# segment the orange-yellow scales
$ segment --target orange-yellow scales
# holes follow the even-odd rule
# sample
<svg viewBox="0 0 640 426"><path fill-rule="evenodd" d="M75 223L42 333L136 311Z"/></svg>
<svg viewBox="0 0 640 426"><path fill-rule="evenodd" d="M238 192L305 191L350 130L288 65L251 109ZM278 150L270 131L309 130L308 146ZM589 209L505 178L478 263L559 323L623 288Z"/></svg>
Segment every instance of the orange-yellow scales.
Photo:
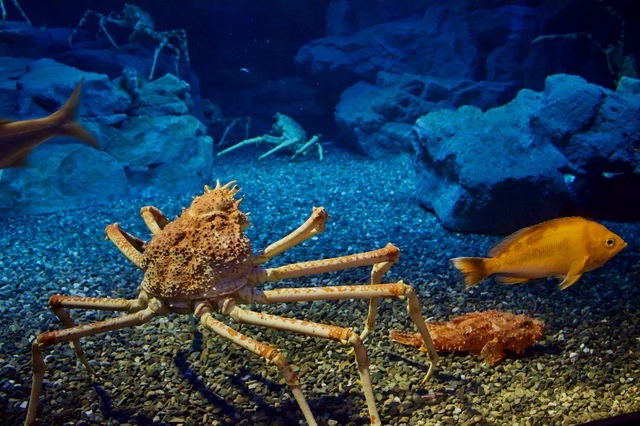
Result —
<svg viewBox="0 0 640 426"><path fill-rule="evenodd" d="M524 283L532 279L555 276L563 279L559 286L563 290L575 283L583 273L596 269L618 254L627 244L623 239L600 224L580 217L568 217L550 220L518 231L502 240L488 251L489 258L465 257L451 259L451 263L464 274L466 287L474 286L492 274L498 274L496 280L501 283L512 284Z"/></svg>
<svg viewBox="0 0 640 426"><path fill-rule="evenodd" d="M546 328L542 322L524 315L516 315L508 312L494 311L486 311L482 312L475 312L458 317L449 322L427 322L427 326L437 352L469 352L476 355L481 355L489 365L493 365L505 357L505 350L521 353L528 347L540 340L544 334ZM392 330L389 335L394 341L406 345L419 347L422 352L426 351L426 347L419 333L408 332L399 330Z"/></svg>
<svg viewBox="0 0 640 426"><path fill-rule="evenodd" d="M145 273L141 286L146 291L155 296L169 298L199 299L220 296L231 293L245 285L250 271L253 267L251 242L242 231L250 226L247 216L239 210L241 199L235 201L234 197L238 190L233 181L223 186L218 185L212 190L207 186L203 195L196 197L188 209L184 209L180 217L166 225L146 246L142 266Z"/></svg>

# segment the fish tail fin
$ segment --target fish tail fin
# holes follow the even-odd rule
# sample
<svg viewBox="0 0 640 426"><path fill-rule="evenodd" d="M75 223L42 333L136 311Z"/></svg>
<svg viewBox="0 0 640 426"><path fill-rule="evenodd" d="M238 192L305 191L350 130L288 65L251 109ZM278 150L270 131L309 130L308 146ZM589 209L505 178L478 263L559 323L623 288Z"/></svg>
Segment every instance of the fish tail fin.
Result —
<svg viewBox="0 0 640 426"><path fill-rule="evenodd" d="M488 259L477 257L460 257L451 259L450 262L454 267L461 271L464 276L466 288L468 288L476 285L489 276L491 273L487 268L486 261Z"/></svg>
<svg viewBox="0 0 640 426"><path fill-rule="evenodd" d="M420 336L420 334L412 332L399 330L390 330L390 338L394 341L404 345L413 346L420 347L424 342Z"/></svg>
<svg viewBox="0 0 640 426"><path fill-rule="evenodd" d="M83 77L77 84L73 92L69 98L61 108L52 115L57 121L58 119L60 135L68 136L79 140L97 149L102 150L102 148L90 131L77 121L76 118L78 110L81 91L84 80Z"/></svg>

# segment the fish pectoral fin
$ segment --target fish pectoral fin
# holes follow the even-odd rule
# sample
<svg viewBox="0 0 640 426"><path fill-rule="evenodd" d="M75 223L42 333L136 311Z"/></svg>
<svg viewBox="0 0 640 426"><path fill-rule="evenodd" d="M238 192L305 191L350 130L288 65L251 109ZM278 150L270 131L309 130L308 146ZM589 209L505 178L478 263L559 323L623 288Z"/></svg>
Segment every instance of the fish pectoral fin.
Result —
<svg viewBox="0 0 640 426"><path fill-rule="evenodd" d="M583 274L579 274L571 277L570 278L568 274L564 279L559 285L559 290L563 290L574 284L581 276Z"/></svg>
<svg viewBox="0 0 640 426"><path fill-rule="evenodd" d="M486 343L482 349L480 354L491 367L501 360L505 355L503 342L496 338L495 338L494 339Z"/></svg>
<svg viewBox="0 0 640 426"><path fill-rule="evenodd" d="M530 281L530 279L511 275L507 275L501 274L495 277L496 281L503 284L517 284L524 283Z"/></svg>
<svg viewBox="0 0 640 426"><path fill-rule="evenodd" d="M587 261L589 258L587 255L582 258L577 260L572 263L568 272L561 283L559 285L560 290L563 290L574 284L581 276Z"/></svg>

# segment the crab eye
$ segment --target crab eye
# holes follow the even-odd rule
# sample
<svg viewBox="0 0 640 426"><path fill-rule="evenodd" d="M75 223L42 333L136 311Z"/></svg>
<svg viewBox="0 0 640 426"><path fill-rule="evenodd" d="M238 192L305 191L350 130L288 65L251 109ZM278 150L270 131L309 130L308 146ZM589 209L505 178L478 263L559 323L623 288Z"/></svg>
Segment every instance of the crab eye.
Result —
<svg viewBox="0 0 640 426"><path fill-rule="evenodd" d="M605 242L606 247L608 247L609 248L614 246L615 242L616 241L612 238L608 238Z"/></svg>

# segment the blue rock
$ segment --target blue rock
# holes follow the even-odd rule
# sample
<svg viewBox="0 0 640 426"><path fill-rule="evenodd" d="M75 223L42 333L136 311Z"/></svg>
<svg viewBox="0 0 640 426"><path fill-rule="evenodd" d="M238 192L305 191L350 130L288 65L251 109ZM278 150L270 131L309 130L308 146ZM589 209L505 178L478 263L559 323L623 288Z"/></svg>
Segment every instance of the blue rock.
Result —
<svg viewBox="0 0 640 426"><path fill-rule="evenodd" d="M190 86L184 81L179 79L171 73L146 84L141 87L139 94L140 96L137 114L144 116L183 115L192 113L194 105L190 93Z"/></svg>
<svg viewBox="0 0 640 426"><path fill-rule="evenodd" d="M30 62L27 67L27 72L18 80L17 85L19 96L20 116L24 118L32 118L46 116L65 103L77 82L84 78L81 106L81 114L90 117L104 117L124 113L131 101L126 93L116 90L106 75L86 72L77 69L57 62L51 59L46 58Z"/></svg>
<svg viewBox="0 0 640 426"><path fill-rule="evenodd" d="M396 74L380 71L375 85L365 82L358 82L344 91L336 108L335 117L338 138L341 143L351 149L375 159L382 159L387 156L402 153L412 153L411 134L409 129L418 117L438 109L452 109L462 105L474 105L484 109L502 104L515 93L512 84L495 82L478 82L462 79L449 79L408 74Z"/></svg>
<svg viewBox="0 0 640 426"><path fill-rule="evenodd" d="M483 112L475 107L463 106L454 111L436 111L419 118L415 124L414 147L417 153L418 200L437 214L444 225L452 230L502 234L568 213L592 216L608 215L602 207L614 203L621 215L625 216L625 205L634 206L630 199L639 199L637 165L637 156L633 150L640 136L640 96L634 93L620 93L591 84L577 76L556 75L548 77L544 92L521 90L513 101L506 105ZM613 193L620 194L621 199L610 199Z"/></svg>
<svg viewBox="0 0 640 426"><path fill-rule="evenodd" d="M181 116L131 117L124 121L119 130L111 132L106 150L123 165L132 179L131 184L142 189L146 186L158 186L163 193L179 194L200 191L203 184L207 182L213 159L212 139L206 135L206 127L191 115L179 115Z"/></svg>
<svg viewBox="0 0 640 426"><path fill-rule="evenodd" d="M114 202L130 195L128 182L122 165L106 153L78 144L43 144L35 148L29 157L30 167L14 168L0 170L0 217L12 217L30 214L37 214L81 208L93 207Z"/></svg>
<svg viewBox="0 0 640 426"><path fill-rule="evenodd" d="M78 145L74 139L57 137L37 147L28 159L30 167L0 170L0 217L49 212L67 209L91 207L111 202L134 193L149 192L177 194L199 192L208 181L213 159L212 139L206 135L206 127L190 113L193 109L189 84L169 74L150 83L142 82L136 97L123 83L123 77L111 81L106 74L88 73L50 59L0 61L7 74L0 77L0 105L3 111L15 111L9 118L20 119L45 117L58 109L68 98L78 81L84 77L82 98L78 119L94 134L105 151L99 151L85 145Z"/></svg>

